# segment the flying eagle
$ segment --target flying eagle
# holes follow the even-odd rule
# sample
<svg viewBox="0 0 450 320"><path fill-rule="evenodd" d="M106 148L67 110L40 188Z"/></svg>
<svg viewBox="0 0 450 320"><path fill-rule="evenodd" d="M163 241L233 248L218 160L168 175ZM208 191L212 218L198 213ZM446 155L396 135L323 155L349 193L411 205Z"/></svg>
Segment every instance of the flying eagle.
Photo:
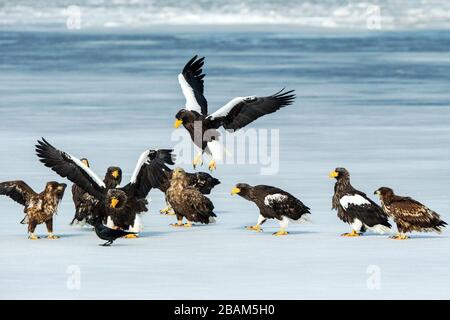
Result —
<svg viewBox="0 0 450 320"><path fill-rule="evenodd" d="M300 223L309 220L310 213L310 209L306 206L298 199L289 193L275 187L264 185L251 186L244 183L239 183L231 190L231 194L233 195L237 194L247 200L255 203L260 212L258 219L257 224L246 228L253 231L262 232L261 225L268 219L276 219L280 225L280 230L273 235L280 236L289 234L286 230L288 226L289 222Z"/></svg>
<svg viewBox="0 0 450 320"><path fill-rule="evenodd" d="M209 174L205 172L190 173L186 172L187 185L196 189L202 193L206 195L211 193L211 191L216 185L220 184L220 181ZM165 170L165 177L159 188L165 195L167 190L170 186L170 182L172 178L173 170ZM174 215L173 209L169 206L159 211L163 214Z"/></svg>
<svg viewBox="0 0 450 320"><path fill-rule="evenodd" d="M406 233L414 231L421 232L430 232L435 231L440 233L447 223L442 220L438 214L419 202L409 197L404 197L395 195L393 190L385 187L381 187L374 193L380 197L383 210L387 215L392 216L399 232L400 233L393 236L392 239L403 240L408 239Z"/></svg>
<svg viewBox="0 0 450 320"><path fill-rule="evenodd" d="M6 195L18 203L24 206L25 217L21 223L28 224L29 239L34 240L40 239L34 233L37 225L40 224L45 223L48 231L47 239L57 239L58 237L53 234L53 216L57 214L58 206L64 194L67 185L52 181L47 183L44 191L38 194L23 181L10 181L6 182L0 183L0 195Z"/></svg>
<svg viewBox="0 0 450 320"><path fill-rule="evenodd" d="M85 223L92 224L91 220L95 214L95 210L98 204L98 200L88 193L81 189L81 188L74 184L72 187L72 192L73 200L75 207L75 215L70 225L76 225L83 226ZM115 188L121 183L122 179L122 172L121 168L117 167L109 167L107 170L104 180L103 180L105 184L107 189ZM80 160L88 167L90 167L89 162L87 159L84 158Z"/></svg>
<svg viewBox="0 0 450 320"><path fill-rule="evenodd" d="M99 201L97 208L97 215L104 219L106 215L110 225L125 230L140 231L140 221L139 214L148 211L146 197L151 189L159 186L162 180L164 173L163 169L168 159L172 159L172 150L149 150L142 153L137 163L136 167L129 183L123 187L119 187L108 189L106 185L94 172L75 157L57 149L50 144L43 138L36 146L36 153L42 163L63 177L68 179L82 189Z"/></svg>
<svg viewBox="0 0 450 320"><path fill-rule="evenodd" d="M211 156L212 160L209 164L209 169L212 170L216 168L216 160L222 157L224 153L224 148L218 140L219 133L217 129L223 126L225 129L235 131L242 128L257 119L267 114L273 113L282 108L292 104L295 98L294 90L283 92L284 89L270 96L264 97L251 96L235 98L213 113L208 115L208 106L206 98L204 96L204 75L202 69L204 62L204 58L196 59L199 57L195 56L189 60L182 71L178 76L179 83L186 101L185 107L176 114L175 128L183 125L189 133L193 142L203 151L194 158L193 163L194 168L202 163L202 154L205 152Z"/></svg>
<svg viewBox="0 0 450 320"><path fill-rule="evenodd" d="M353 188L350 182L350 173L344 168L337 168L332 172L330 174L330 178L336 179L336 183L334 189L334 195L332 201L332 208L338 211L338 217L343 221L351 225L352 229L352 233L345 233L341 236L352 237L359 236L368 229L381 234L386 233L390 231L391 225L388 221L388 217L378 205L366 196L366 194Z"/></svg>
<svg viewBox="0 0 450 320"><path fill-rule="evenodd" d="M177 223L171 225L177 227L191 227L193 222L197 222L207 224L214 222L215 213L213 212L214 206L212 202L197 189L188 185L188 180L185 171L180 168L176 168L173 172L169 187L166 193L166 199L173 209L177 218ZM187 224L183 224L183 216L187 220Z"/></svg>

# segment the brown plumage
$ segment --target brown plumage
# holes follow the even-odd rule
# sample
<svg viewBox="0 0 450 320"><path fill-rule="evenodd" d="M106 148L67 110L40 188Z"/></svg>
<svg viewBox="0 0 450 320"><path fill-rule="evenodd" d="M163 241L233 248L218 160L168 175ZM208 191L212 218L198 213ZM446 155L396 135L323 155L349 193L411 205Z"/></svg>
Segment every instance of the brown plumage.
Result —
<svg viewBox="0 0 450 320"><path fill-rule="evenodd" d="M166 199L172 207L177 217L178 223L172 226L181 226L190 227L192 222L198 222L206 224L213 222L216 216L213 211L214 207L213 203L197 189L188 185L188 179L184 170L180 168L176 168L173 172L169 187L166 193ZM183 217L187 219L187 224L182 223Z"/></svg>
<svg viewBox="0 0 450 320"><path fill-rule="evenodd" d="M11 181L0 183L0 194L8 196L15 201L25 207L24 212L26 215L21 223L28 225L29 238L33 240L39 239L34 234L35 229L38 224L45 223L48 231L48 239L56 239L57 237L53 235L53 217L57 212L58 206L63 196L67 185L52 181L47 183L44 191L38 194L23 181Z"/></svg>
<svg viewBox="0 0 450 320"><path fill-rule="evenodd" d="M438 214L419 202L409 197L397 196L391 188L383 187L374 192L380 197L380 200L385 213L393 218L400 234L394 236L395 239L407 239L406 233L414 231L421 232L432 232L434 231L440 233L447 223L442 220Z"/></svg>

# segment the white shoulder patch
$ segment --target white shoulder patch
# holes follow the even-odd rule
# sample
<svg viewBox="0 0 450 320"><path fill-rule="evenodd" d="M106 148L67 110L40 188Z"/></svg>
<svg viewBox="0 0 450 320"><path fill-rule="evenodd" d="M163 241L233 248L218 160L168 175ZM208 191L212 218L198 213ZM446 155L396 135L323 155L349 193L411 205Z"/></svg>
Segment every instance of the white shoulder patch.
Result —
<svg viewBox="0 0 450 320"><path fill-rule="evenodd" d="M273 204L278 202L278 203L286 200L288 197L285 195L277 193L278 194L275 194L267 195L264 200L265 205L272 207Z"/></svg>
<svg viewBox="0 0 450 320"><path fill-rule="evenodd" d="M348 205L355 205L359 206L366 205L370 205L370 202L366 199L360 195L356 194L354 195L348 195L344 196L340 199L340 203L344 209L346 209L350 206Z"/></svg>

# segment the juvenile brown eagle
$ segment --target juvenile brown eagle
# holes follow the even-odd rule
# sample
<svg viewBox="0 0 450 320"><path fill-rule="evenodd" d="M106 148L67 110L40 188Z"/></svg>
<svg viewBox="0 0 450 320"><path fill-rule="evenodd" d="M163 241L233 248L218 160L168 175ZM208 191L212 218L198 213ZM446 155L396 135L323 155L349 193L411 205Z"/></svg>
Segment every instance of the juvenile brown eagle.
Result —
<svg viewBox="0 0 450 320"><path fill-rule="evenodd" d="M212 202L197 189L188 185L188 180L185 171L180 168L176 168L173 172L169 187L166 193L166 198L173 209L177 218L177 223L171 225L178 227L191 227L193 222L197 222L207 224L214 222L215 213L213 212L214 206ZM187 220L187 224L183 224L183 216Z"/></svg>
<svg viewBox="0 0 450 320"><path fill-rule="evenodd" d="M292 104L295 98L293 90L285 92L282 90L271 96L263 97L252 96L242 97L236 97L212 114L208 115L208 106L206 98L204 96L204 75L202 69L204 62L204 58L197 59L196 55L190 60L189 60L178 77L181 88L186 101L185 107L176 114L175 128L183 125L189 133L193 142L203 151L195 157L193 161L194 168L202 163L202 154L205 152L211 156L212 160L209 164L209 169L212 170L216 168L216 160L222 157L225 151L218 139L219 134L217 128L224 127L225 129L235 131L242 128L257 119L267 114L273 113L282 108Z"/></svg>
<svg viewBox="0 0 450 320"><path fill-rule="evenodd" d="M336 183L334 189L334 195L332 201L332 208L338 211L338 217L343 221L351 225L352 229L352 233L345 233L341 236L352 237L359 236L368 229L381 234L386 233L390 231L391 225L388 221L388 217L378 205L366 196L366 194L353 188L350 182L350 173L344 168L337 168L332 172L330 174L330 178L336 179Z"/></svg>
<svg viewBox="0 0 450 320"><path fill-rule="evenodd" d="M286 230L288 226L289 222L300 223L309 220L310 213L310 209L306 206L298 199L289 193L275 187L263 185L251 186L244 183L239 183L231 190L231 194L233 195L237 194L245 199L255 203L260 212L258 219L257 224L246 228L253 231L262 232L261 225L268 219L276 219L280 225L280 230L273 235L280 236L289 234Z"/></svg>
<svg viewBox="0 0 450 320"><path fill-rule="evenodd" d="M203 194L210 194L212 189L217 185L220 184L220 181L209 174L205 172L190 173L186 172L186 177L188 186L195 188ZM165 170L165 177L159 189L164 193L165 193L170 186L170 182L172 178L173 170ZM169 206L159 211L163 214L167 214L171 215L175 214L172 208L168 205Z"/></svg>
<svg viewBox="0 0 450 320"><path fill-rule="evenodd" d="M72 192L73 200L75 207L75 215L70 225L77 225L82 226L86 223L92 224L91 220L95 213L95 209L98 203L98 200L88 193L81 189L81 188L74 184L72 187ZM104 182L107 189L115 188L121 183L122 179L122 172L121 168L117 167L109 167L105 175ZM88 167L90 167L87 159L84 158L80 160Z"/></svg>
<svg viewBox="0 0 450 320"><path fill-rule="evenodd" d="M108 189L105 183L89 168L78 159L71 155L55 148L44 139L36 144L36 151L40 161L57 173L62 177L66 178L98 200L95 216L108 217L109 225L126 230L135 231L140 231L141 229L139 214L148 211L146 197L151 189L159 186L164 175L164 162L172 157L172 150L149 150L142 153L137 163L136 167L129 183L123 187L119 187Z"/></svg>
<svg viewBox="0 0 450 320"><path fill-rule="evenodd" d="M37 225L40 224L45 223L48 231L47 239L57 239L58 237L53 234L53 217L57 212L58 206L64 194L67 185L52 181L47 183L44 191L38 194L23 181L10 181L6 182L0 183L0 194L8 196L15 201L25 207L24 209L25 217L21 223L28 224L28 229L29 239L34 240L40 239L34 233Z"/></svg>
<svg viewBox="0 0 450 320"><path fill-rule="evenodd" d="M399 232L400 233L393 236L392 239L403 240L408 239L406 233L414 231L421 232L430 232L435 231L440 233L447 223L442 220L438 214L419 202L409 197L397 196L391 188L382 187L375 191L375 194L379 196L384 212L393 218Z"/></svg>

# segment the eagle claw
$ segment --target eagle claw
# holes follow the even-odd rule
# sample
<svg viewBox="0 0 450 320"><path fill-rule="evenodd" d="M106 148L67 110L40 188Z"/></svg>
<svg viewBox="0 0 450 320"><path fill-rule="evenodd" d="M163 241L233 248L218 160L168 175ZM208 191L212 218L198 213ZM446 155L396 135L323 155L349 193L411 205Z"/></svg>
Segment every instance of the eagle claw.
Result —
<svg viewBox="0 0 450 320"><path fill-rule="evenodd" d="M258 232L262 232L264 230L258 225L254 225L256 226L247 226L246 229L249 230Z"/></svg>

